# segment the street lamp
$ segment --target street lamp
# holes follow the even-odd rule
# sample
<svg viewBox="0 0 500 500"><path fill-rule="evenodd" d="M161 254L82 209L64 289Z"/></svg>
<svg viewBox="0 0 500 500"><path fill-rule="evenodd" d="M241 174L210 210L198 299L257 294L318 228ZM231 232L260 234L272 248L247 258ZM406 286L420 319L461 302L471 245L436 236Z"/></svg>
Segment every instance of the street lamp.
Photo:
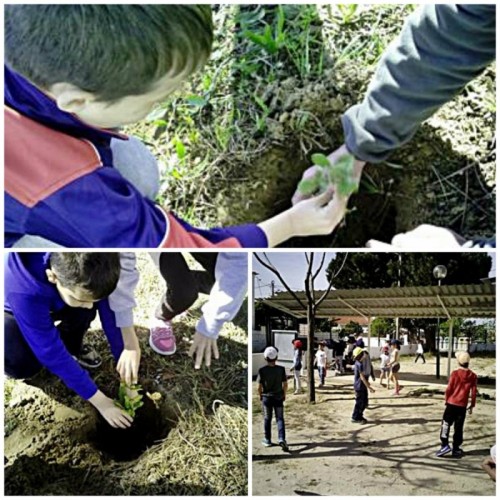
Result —
<svg viewBox="0 0 500 500"><path fill-rule="evenodd" d="M256 279L260 279L256 277L259 276L259 273L255 271L252 271L252 297L253 305L252 303L253 308L252 313L252 330L256 329L255 328L256 319L255 306L255 283Z"/></svg>
<svg viewBox="0 0 500 500"><path fill-rule="evenodd" d="M440 380L440 319L439 315L437 319L436 346L436 378ZM447 268L443 265L437 265L433 270L433 274L434 278L438 280L438 285L440 288L442 279L446 278L447 274Z"/></svg>

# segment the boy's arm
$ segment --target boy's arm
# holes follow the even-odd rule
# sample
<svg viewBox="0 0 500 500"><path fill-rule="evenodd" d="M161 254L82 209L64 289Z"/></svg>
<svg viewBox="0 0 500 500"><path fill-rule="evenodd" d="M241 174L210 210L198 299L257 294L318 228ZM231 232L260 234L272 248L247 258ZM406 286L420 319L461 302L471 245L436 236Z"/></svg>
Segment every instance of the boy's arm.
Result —
<svg viewBox="0 0 500 500"><path fill-rule="evenodd" d="M62 341L49 312L49 306L31 296L27 296L20 294L10 294L8 298L13 314L25 340L41 364L58 377L71 389L84 399L89 400L99 390L86 370L83 369L67 350Z"/></svg>
<svg viewBox="0 0 500 500"><path fill-rule="evenodd" d="M287 400L286 399L286 396L288 388L288 383L286 379L283 383L282 381L282 387L284 395L283 396L283 401Z"/></svg>
<svg viewBox="0 0 500 500"><path fill-rule="evenodd" d="M473 385L471 389L471 403L469 409L472 414L472 409L474 408L476 404L477 390L477 377L475 377L475 380Z"/></svg>
<svg viewBox="0 0 500 500"><path fill-rule="evenodd" d="M258 386L258 391L259 399L261 399L262 401L263 387L261 383L259 383Z"/></svg>
<svg viewBox="0 0 500 500"><path fill-rule="evenodd" d="M362 369L361 371L360 369L360 378L362 381L362 382L370 392L375 392L374 390L369 383L369 382L363 373Z"/></svg>

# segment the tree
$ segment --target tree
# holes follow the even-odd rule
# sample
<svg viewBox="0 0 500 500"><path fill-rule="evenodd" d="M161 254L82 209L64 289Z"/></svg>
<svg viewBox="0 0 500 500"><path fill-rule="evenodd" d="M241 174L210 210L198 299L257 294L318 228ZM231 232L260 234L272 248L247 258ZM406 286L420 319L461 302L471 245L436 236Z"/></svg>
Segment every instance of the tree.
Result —
<svg viewBox="0 0 500 500"><path fill-rule="evenodd" d="M349 321L351 322L347 323L343 329L343 333L346 335L351 336L355 336L363 332L363 330L362 326L358 323L354 321Z"/></svg>
<svg viewBox="0 0 500 500"><path fill-rule="evenodd" d="M380 339L379 337L388 335L392 338L395 333L395 324L393 319L389 318L375 318L371 323L371 333L376 336Z"/></svg>
<svg viewBox="0 0 500 500"><path fill-rule="evenodd" d="M486 278L491 268L492 261L491 257L484 253L352 253L342 270L335 280L336 289L375 288L398 286L398 280L401 286L423 286L438 285L433 275L434 266L441 264L447 266L447 276L441 283L446 284L461 284L480 283L481 278ZM335 260L332 260L328 266L326 271L328 279L331 274L330 266L335 270Z"/></svg>
<svg viewBox="0 0 500 500"><path fill-rule="evenodd" d="M314 404L315 400L314 371L314 337L316 318L316 311L327 296L333 285L333 281L341 270L347 259L347 253L343 258L339 269L336 271L332 268L327 289L317 298L314 284L325 263L326 253L323 253L318 269L314 270L314 266L315 252L305 253L306 261L308 265L304 282L306 299L304 302L288 285L277 268L270 261L266 253L262 253L263 258L258 253L254 253L255 258L265 267L275 274L284 287L307 314L308 334L308 366L307 375L309 386L309 402Z"/></svg>

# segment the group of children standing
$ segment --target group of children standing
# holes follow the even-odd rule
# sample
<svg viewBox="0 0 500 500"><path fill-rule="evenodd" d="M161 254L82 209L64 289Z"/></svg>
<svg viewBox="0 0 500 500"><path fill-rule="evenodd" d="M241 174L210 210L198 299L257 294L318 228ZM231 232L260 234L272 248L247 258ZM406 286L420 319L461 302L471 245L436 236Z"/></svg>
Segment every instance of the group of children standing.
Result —
<svg viewBox="0 0 500 500"><path fill-rule="evenodd" d="M465 352L456 352L458 369L452 372L445 394L446 409L443 415L440 433L441 447L435 456L441 457L450 453L455 458L461 458L464 452L460 447L463 442L463 430L467 409L471 414L476 402L477 384L477 375L469 369L470 355ZM275 347L268 347L263 354L268 364L258 371L258 392L262 405L264 416L264 447L272 446L271 437L271 427L273 407L275 411L279 437L279 445L288 452L288 446L285 440L284 402L286 398L287 382L285 369L277 364L278 352ZM354 377L355 404L351 419L353 423L367 424L363 411L368 407L369 393L375 392L369 381L370 377L375 381L373 369L369 354L365 348L358 345L352 352L354 363L353 367ZM394 396L400 396L399 374L400 368L400 342L393 339L389 344L384 345L381 350L380 361L380 385L383 386L383 381L387 376L387 387L389 390L391 379L394 384ZM302 354L302 341L296 340L292 342L294 346L294 361L291 369L294 373L296 394L300 392L300 374ZM321 342L315 356L315 360L320 380L319 387L324 387L327 367L327 356L325 350L325 343ZM449 444L450 430L454 425L453 448Z"/></svg>

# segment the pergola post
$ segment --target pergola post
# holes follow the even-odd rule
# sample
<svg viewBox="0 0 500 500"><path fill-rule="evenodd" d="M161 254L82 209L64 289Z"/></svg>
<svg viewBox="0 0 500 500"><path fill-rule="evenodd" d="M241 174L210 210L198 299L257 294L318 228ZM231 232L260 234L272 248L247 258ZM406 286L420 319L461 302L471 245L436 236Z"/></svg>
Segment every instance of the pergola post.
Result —
<svg viewBox="0 0 500 500"><path fill-rule="evenodd" d="M448 362L447 377L449 381L451 370L452 355L453 347L453 320L451 317L449 320L449 329L448 356Z"/></svg>

